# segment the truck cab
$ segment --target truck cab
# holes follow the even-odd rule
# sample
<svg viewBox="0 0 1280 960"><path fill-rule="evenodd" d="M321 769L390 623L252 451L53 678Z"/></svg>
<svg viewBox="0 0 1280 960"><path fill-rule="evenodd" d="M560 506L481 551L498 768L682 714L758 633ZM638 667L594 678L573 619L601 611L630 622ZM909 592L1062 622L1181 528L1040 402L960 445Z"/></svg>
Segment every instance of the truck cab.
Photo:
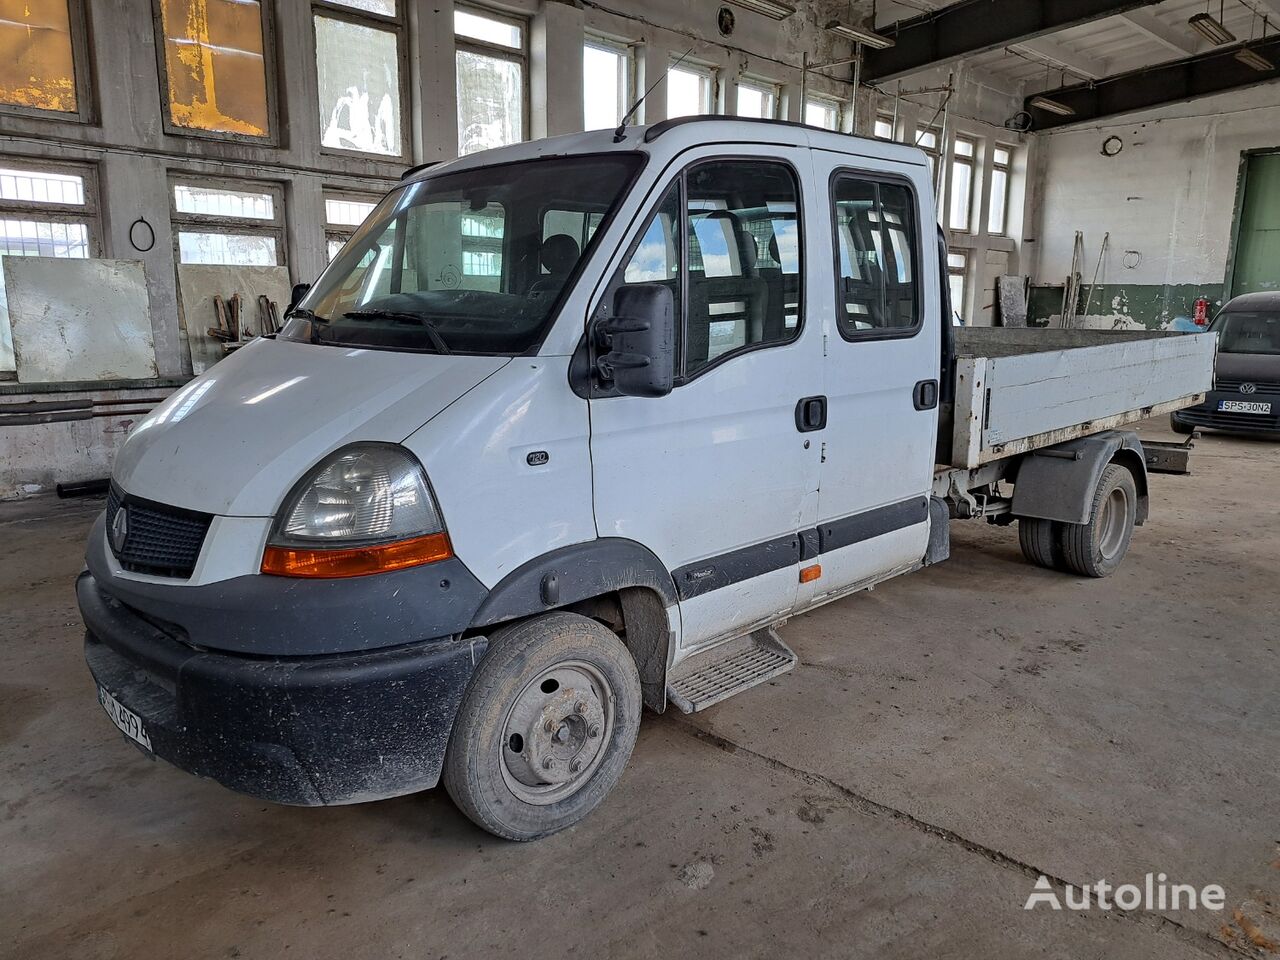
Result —
<svg viewBox="0 0 1280 960"><path fill-rule="evenodd" d="M135 429L116 461L107 509L92 530L77 593L87 629L85 653L109 717L144 751L245 793L292 805L351 803L444 786L471 819L499 836L531 840L581 820L618 780L634 743L642 707L697 711L788 670L797 662L775 628L789 616L946 557L948 520L964 506L1013 519L997 485L1017 472L1009 461L938 473L940 407L950 408L951 336L928 164L917 149L784 123L701 118L524 143L413 172L383 201L296 306L281 334L248 345L181 389ZM1036 562L1061 565L1064 549L1108 561L1079 573L1110 573L1146 511L1146 475L1133 440L1114 437L1037 465L1049 486L1079 474L1077 502L1025 506Z"/></svg>

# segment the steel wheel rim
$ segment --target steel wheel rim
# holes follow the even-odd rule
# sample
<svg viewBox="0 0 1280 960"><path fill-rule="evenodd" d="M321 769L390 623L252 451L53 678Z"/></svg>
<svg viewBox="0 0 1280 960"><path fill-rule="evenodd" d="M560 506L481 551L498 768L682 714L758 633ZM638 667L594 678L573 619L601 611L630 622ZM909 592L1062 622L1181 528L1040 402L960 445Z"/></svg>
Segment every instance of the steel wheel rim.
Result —
<svg viewBox="0 0 1280 960"><path fill-rule="evenodd" d="M1123 487L1115 487L1108 495L1103 504L1101 529L1099 540L1099 551L1104 559L1113 559L1119 552L1123 544L1128 523L1129 507L1129 496Z"/></svg>
<svg viewBox="0 0 1280 960"><path fill-rule="evenodd" d="M540 672L524 686L507 711L502 726L500 768L508 789L522 801L535 805L549 805L573 795L590 779L602 761L613 732L616 697L607 677L594 665L575 660L558 663Z"/></svg>

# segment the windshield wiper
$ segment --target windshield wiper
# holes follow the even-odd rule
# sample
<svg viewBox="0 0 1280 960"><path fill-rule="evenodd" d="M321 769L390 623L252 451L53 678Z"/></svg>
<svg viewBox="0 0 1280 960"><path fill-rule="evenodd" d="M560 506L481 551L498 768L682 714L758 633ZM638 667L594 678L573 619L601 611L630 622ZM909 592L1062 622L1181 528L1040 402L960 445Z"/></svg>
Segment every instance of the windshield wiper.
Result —
<svg viewBox="0 0 1280 960"><path fill-rule="evenodd" d="M410 312L374 309L351 311L344 313L345 318L357 320L386 320L413 323L420 326L424 329L436 350L439 354L450 354L451 351L439 333L433 322L424 315Z"/></svg>

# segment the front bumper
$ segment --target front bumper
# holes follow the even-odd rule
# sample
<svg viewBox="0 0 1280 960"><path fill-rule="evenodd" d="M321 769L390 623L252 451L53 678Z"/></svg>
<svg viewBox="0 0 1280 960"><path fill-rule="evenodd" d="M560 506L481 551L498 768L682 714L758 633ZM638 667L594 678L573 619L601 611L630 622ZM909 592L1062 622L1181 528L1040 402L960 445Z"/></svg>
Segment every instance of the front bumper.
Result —
<svg viewBox="0 0 1280 960"><path fill-rule="evenodd" d="M85 657L97 683L141 718L156 755L195 775L210 778L231 789L274 802L303 805L355 803L424 790L437 785L450 732L468 679L487 646L485 638L428 640L366 652L303 657L260 657L214 652L192 646L179 632L146 618L104 592L89 571L76 580L77 596L86 627Z"/></svg>
<svg viewBox="0 0 1280 960"><path fill-rule="evenodd" d="M1187 427L1199 427L1242 434L1273 433L1280 432L1280 395L1262 394L1243 395L1238 391L1214 391L1209 392L1204 403L1172 413L1175 422ZM1218 405L1223 400L1272 403L1272 411L1270 415L1218 411Z"/></svg>

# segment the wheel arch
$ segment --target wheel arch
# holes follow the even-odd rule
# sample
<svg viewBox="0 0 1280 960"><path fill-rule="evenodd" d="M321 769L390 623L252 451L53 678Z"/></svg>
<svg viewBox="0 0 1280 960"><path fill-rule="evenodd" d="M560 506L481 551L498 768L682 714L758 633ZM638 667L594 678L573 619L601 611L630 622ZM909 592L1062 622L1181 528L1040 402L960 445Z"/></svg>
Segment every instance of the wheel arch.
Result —
<svg viewBox="0 0 1280 960"><path fill-rule="evenodd" d="M1013 515L1078 524L1088 523L1093 493L1105 468L1114 462L1132 472L1138 496L1136 523L1141 525L1149 516L1149 487L1146 461L1138 435L1131 431L1109 431L1026 454L1019 465L1015 482L1012 509Z"/></svg>

